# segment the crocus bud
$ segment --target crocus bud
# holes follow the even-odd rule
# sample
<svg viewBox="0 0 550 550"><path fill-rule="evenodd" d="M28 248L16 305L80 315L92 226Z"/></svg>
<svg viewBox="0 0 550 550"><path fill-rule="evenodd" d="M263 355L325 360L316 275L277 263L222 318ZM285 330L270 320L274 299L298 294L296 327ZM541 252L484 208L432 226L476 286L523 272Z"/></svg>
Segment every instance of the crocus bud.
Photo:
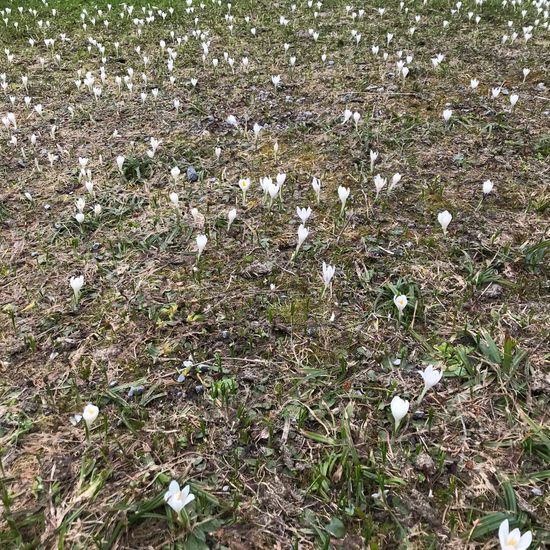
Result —
<svg viewBox="0 0 550 550"><path fill-rule="evenodd" d="M201 235L197 235L196 239L197 251L197 258L201 258L200 257L207 243L208 239L206 235L202 234Z"/></svg>
<svg viewBox="0 0 550 550"><path fill-rule="evenodd" d="M409 401L402 399L398 396L395 396L391 402L391 411L394 418L395 424L395 428L397 429L402 419L407 415L409 408Z"/></svg>
<svg viewBox="0 0 550 550"><path fill-rule="evenodd" d="M447 233L447 229L452 219L452 215L446 210L444 211L439 213L438 216L438 220L443 230L444 235L445 234Z"/></svg>
<svg viewBox="0 0 550 550"><path fill-rule="evenodd" d="M441 370L434 369L433 365L428 365L425 370L420 372L421 375L424 381L426 391L430 389L438 383L441 379L443 374Z"/></svg>
<svg viewBox="0 0 550 550"><path fill-rule="evenodd" d="M228 224L227 228L229 232L229 230L233 222L236 218L237 216L237 212L235 208L232 208L228 213Z"/></svg>
<svg viewBox="0 0 550 550"><path fill-rule="evenodd" d="M397 295L399 296L394 296L394 303L397 308L399 312L400 315L408 304L408 299L406 295Z"/></svg>
<svg viewBox="0 0 550 550"><path fill-rule="evenodd" d="M483 182L482 189L484 195L488 195L492 190L494 186L493 182L491 180L487 180Z"/></svg>
<svg viewBox="0 0 550 550"><path fill-rule="evenodd" d="M90 404L86 405L83 411L82 417L89 428L97 418L99 413L99 408L93 404L89 403Z"/></svg>

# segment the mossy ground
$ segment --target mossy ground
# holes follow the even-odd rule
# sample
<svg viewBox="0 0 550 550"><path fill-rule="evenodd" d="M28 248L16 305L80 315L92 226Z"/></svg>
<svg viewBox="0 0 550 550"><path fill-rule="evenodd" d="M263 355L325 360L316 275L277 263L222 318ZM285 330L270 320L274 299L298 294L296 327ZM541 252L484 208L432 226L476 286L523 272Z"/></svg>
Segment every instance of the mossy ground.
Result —
<svg viewBox="0 0 550 550"><path fill-rule="evenodd" d="M72 1L43 3L0 2L12 10L0 28L0 41L15 59L0 58L10 88L0 92L0 113L14 111L20 126L17 131L0 130L0 303L2 307L0 431L3 548L202 548L309 548L494 548L501 519L533 531L536 544L548 543L550 434L548 429L549 361L549 96L548 31L539 26L526 44L520 28L544 17L534 7L468 2L452 17L448 1L407 2L408 13L395 2L380 16L375 2L365 6L366 14L353 20L341 0L328 1L320 9L299 3L233 2L233 30L228 29L227 6L208 3L187 14L184 4L134 2L134 16L121 19L122 4ZM192 530L179 525L162 499L171 478L190 484L195 495ZM287 173L281 197L269 210L261 199L259 177ZM380 151L374 173L404 175L398 187L375 198L369 150ZM422 383L418 371L430 362L445 369L444 379L417 405ZM296 205L313 207L308 240L293 260L297 228ZM83 426L69 421L88 401L99 405L100 413L88 443ZM411 400L411 413L395 435L388 404L395 394ZM92 71L103 92L99 100L74 84L78 69ZM88 157L97 196L89 196L78 176L78 157ZM322 296L321 261L337 266L332 289ZM86 280L78 307L72 303L69 277L81 272ZM406 80L396 75L396 51L414 55ZM114 78L131 67L135 90L118 93ZM177 51L171 86L160 39ZM410 305L399 320L392 300L395 293L407 293ZM207 30L210 52L206 65L194 29ZM89 36L105 46L107 83L98 80L102 57ZM237 181L250 176L254 184L243 207ZM85 223L74 221L76 197L87 198ZM199 263L193 246L200 231L210 239ZM346 211L340 216L338 185L352 188ZM447 208L454 216L444 237L436 215ZM345 108L362 113L360 124L341 124ZM45 107L42 117L24 107L25 94ZM177 216L167 197L172 190L179 193L182 216ZM146 155L151 136L163 140L152 161ZM319 206L310 185L313 175L323 181ZM195 206L205 218L198 228L188 212ZM481 184L490 178L495 191L482 199ZM193 184L184 177L189 164L200 174ZM226 216L236 206L238 218L228 232ZM149 17L156 16L138 32L132 19ZM519 32L517 42L501 44L501 35ZM124 176L117 171L116 155L126 155ZM176 184L169 173L176 163L183 173ZM239 130L224 122L231 113L239 119ZM264 127L257 142L251 129L255 121ZM450 125L443 124L443 109L454 110ZM440 52L446 59L436 69L430 59ZM499 98L491 100L488 89L503 86ZM515 110L510 109L509 94L521 96ZM130 387L143 386L142 394L127 397ZM225 63L223 52L235 59L234 71ZM270 79L278 73L283 83L276 90ZM469 88L471 77L481 80L478 91ZM99 218L90 211L96 202L103 207ZM310 27L320 32L317 42L307 33ZM57 38L53 48L45 47L44 38ZM357 46L350 30L362 34ZM50 167L48 152L58 157Z"/></svg>

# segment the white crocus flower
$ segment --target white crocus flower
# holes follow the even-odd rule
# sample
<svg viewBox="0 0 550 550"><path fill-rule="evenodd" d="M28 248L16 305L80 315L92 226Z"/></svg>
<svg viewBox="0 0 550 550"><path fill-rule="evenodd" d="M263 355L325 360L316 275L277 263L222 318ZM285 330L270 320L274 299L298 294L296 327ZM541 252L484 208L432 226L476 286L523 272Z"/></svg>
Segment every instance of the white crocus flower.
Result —
<svg viewBox="0 0 550 550"><path fill-rule="evenodd" d="M370 159L370 170L372 173L374 169L374 165L377 159L379 154L377 151L372 150L371 149L369 153Z"/></svg>
<svg viewBox="0 0 550 550"><path fill-rule="evenodd" d="M424 388L418 402L422 401L422 400L426 392L438 383L441 379L443 375L442 371L434 368L433 365L428 365L424 370L420 372L424 382Z"/></svg>
<svg viewBox="0 0 550 550"><path fill-rule="evenodd" d="M208 239L206 235L202 234L201 235L197 235L196 239L197 251L197 260L201 255L208 241Z"/></svg>
<svg viewBox="0 0 550 550"><path fill-rule="evenodd" d="M501 550L527 550L531 544L532 540L532 535L531 531L528 531L522 535L519 529L515 529L510 532L508 519L505 519L500 525L498 534L501 547Z"/></svg>
<svg viewBox="0 0 550 550"><path fill-rule="evenodd" d="M232 209L228 211L228 221L227 230L229 231L230 228L237 216L237 212L235 208Z"/></svg>
<svg viewBox="0 0 550 550"><path fill-rule="evenodd" d="M277 184L281 187L285 183L286 179L286 173L278 173L276 177Z"/></svg>
<svg viewBox="0 0 550 550"><path fill-rule="evenodd" d="M171 175L175 182L177 183L179 177L181 173L179 167L175 166L171 169Z"/></svg>
<svg viewBox="0 0 550 550"><path fill-rule="evenodd" d="M298 229L297 233L298 235L298 239L295 253L297 253L305 240L309 234L309 231L305 225L301 224Z"/></svg>
<svg viewBox="0 0 550 550"><path fill-rule="evenodd" d="M395 396L391 402L391 411L394 418L395 424L395 429L397 429L402 419L407 415L409 408L409 401L402 399L398 396Z"/></svg>
<svg viewBox="0 0 550 550"><path fill-rule="evenodd" d="M347 188L343 186L339 186L338 191L338 195L342 205L341 208L341 214L344 212L347 200L350 194L350 188Z"/></svg>
<svg viewBox="0 0 550 550"><path fill-rule="evenodd" d="M322 267L322 276L325 290L328 288L335 273L335 266L330 265L323 262Z"/></svg>
<svg viewBox="0 0 550 550"><path fill-rule="evenodd" d="M246 194L251 185L251 181L250 178L241 178L238 184L242 192L242 200L243 206L245 205L246 201Z"/></svg>
<svg viewBox="0 0 550 550"><path fill-rule="evenodd" d="M376 198L378 198L380 192L386 184L387 183L387 179L382 177L380 174L377 174L374 179L374 181L376 192Z"/></svg>
<svg viewBox="0 0 550 550"><path fill-rule="evenodd" d="M400 315L401 315L403 311L408 304L408 299L406 295L397 295L399 296L394 296L393 301L398 310Z"/></svg>
<svg viewBox="0 0 550 550"><path fill-rule="evenodd" d="M313 176L311 184L316 196L317 205L320 201L321 183L319 179Z"/></svg>
<svg viewBox="0 0 550 550"><path fill-rule="evenodd" d="M402 179L402 175L399 173L395 173L392 177L388 190L388 191L392 191L398 184L401 180Z"/></svg>
<svg viewBox="0 0 550 550"><path fill-rule="evenodd" d="M72 276L70 279L70 285L73 291L76 300L78 301L79 296L82 288L84 284L84 277L85 276L82 275L78 276Z"/></svg>
<svg viewBox="0 0 550 550"><path fill-rule="evenodd" d="M485 181L484 181L482 186L482 190L484 195L488 195L492 191L494 186L493 182L489 179Z"/></svg>
<svg viewBox="0 0 550 550"><path fill-rule="evenodd" d="M99 413L99 408L91 403L90 403L85 406L82 415L82 417L86 423L89 428L97 418Z"/></svg>
<svg viewBox="0 0 550 550"><path fill-rule="evenodd" d="M123 166L125 161L125 157L121 155L119 155L118 157L117 155L116 162L117 166L120 173L123 173Z"/></svg>
<svg viewBox="0 0 550 550"><path fill-rule="evenodd" d="M304 225L305 225L310 216L312 212L311 208L310 207L306 208L302 208L298 207L296 209L297 215Z"/></svg>
<svg viewBox="0 0 550 550"><path fill-rule="evenodd" d="M447 233L447 229L452 219L452 215L446 210L444 211L439 213L438 216L438 221L440 224L443 230L444 235L448 234Z"/></svg>
<svg viewBox="0 0 550 550"><path fill-rule="evenodd" d="M195 499L195 495L190 492L189 484L182 489L181 490L178 481L172 480L167 491L164 496L165 501L178 515L184 507Z"/></svg>
<svg viewBox="0 0 550 550"><path fill-rule="evenodd" d="M259 139L259 136L262 129L262 127L260 124L256 123L255 123L253 127L253 130L256 141L257 140Z"/></svg>
<svg viewBox="0 0 550 550"><path fill-rule="evenodd" d="M172 204L175 208L178 208L179 206L179 197L177 193L175 192L173 192L169 194L169 198Z"/></svg>

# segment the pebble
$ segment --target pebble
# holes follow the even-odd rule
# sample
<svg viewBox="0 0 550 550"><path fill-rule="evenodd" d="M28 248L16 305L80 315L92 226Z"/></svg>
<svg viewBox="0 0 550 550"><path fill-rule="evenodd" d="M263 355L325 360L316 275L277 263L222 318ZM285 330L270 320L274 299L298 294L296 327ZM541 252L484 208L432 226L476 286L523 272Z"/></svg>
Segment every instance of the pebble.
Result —
<svg viewBox="0 0 550 550"><path fill-rule="evenodd" d="M189 166L187 170L187 177L188 181L192 182L196 182L199 178L198 174L193 166Z"/></svg>
<svg viewBox="0 0 550 550"><path fill-rule="evenodd" d="M135 395L140 395L142 394L144 390L144 386L139 385L141 386L131 386L128 392L128 397L132 397Z"/></svg>

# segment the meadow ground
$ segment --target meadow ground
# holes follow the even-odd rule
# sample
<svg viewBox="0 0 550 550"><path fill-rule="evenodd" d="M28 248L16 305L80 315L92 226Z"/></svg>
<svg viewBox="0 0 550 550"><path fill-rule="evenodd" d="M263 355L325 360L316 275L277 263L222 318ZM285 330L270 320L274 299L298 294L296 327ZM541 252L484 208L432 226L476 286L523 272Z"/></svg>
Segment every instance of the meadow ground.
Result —
<svg viewBox="0 0 550 550"><path fill-rule="evenodd" d="M497 549L500 522L533 532L533 549L550 543L549 312L550 52L548 2L381 2L305 1L168 2L120 2L0 0L0 354L1 548L200 548ZM172 479L189 486L196 499L177 516L163 498ZM424 382L419 373L431 364L443 371L443 378L420 399ZM390 404L395 395L409 401L409 411L395 430ZM310 207L307 236L297 253L298 207ZM100 409L90 428L78 417L89 402ZM321 262L336 266L334 277L324 291ZM81 274L84 283L77 300L68 281ZM445 235L437 216L447 209L453 216ZM199 260L195 246L198 234L209 238ZM405 294L408 303L400 315L393 298ZM245 198L238 185L242 177L252 179ZM351 190L342 209L338 187ZM287 174L280 190L275 182L277 174ZM310 182L321 180L318 200ZM227 215L233 207L237 216L229 228ZM495 185L487 194L481 188L488 179ZM151 138L162 141L153 152Z"/></svg>

